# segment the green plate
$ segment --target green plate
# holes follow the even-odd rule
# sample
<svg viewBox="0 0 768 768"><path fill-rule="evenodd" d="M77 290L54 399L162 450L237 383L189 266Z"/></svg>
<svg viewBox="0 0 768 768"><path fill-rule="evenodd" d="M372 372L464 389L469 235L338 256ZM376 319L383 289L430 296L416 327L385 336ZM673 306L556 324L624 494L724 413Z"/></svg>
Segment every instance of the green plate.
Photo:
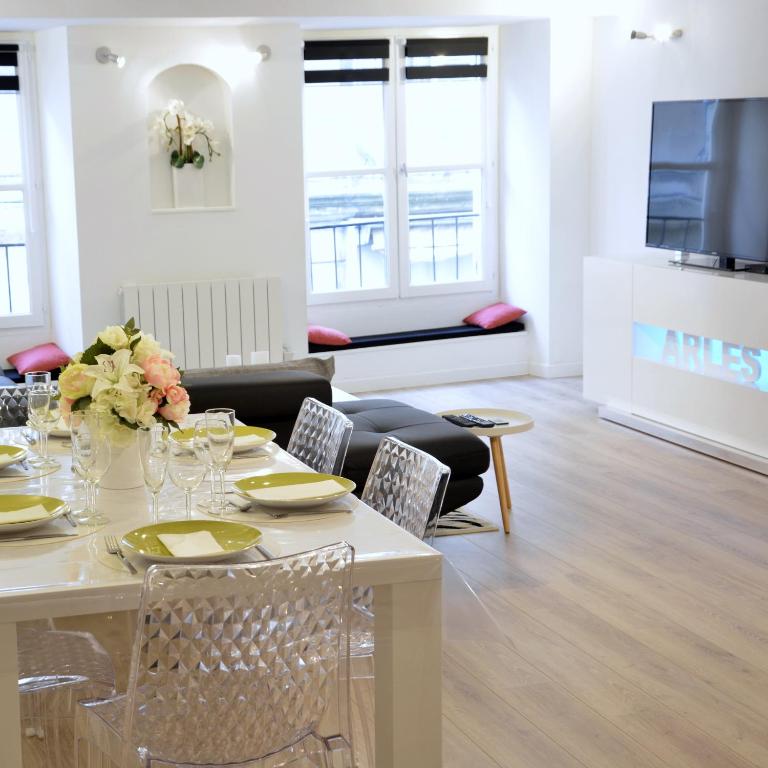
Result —
<svg viewBox="0 0 768 768"><path fill-rule="evenodd" d="M235 427L235 444L232 452L236 454L253 450L267 444L275 439L276 433L270 429L239 425ZM171 433L172 439L182 442L193 440L194 435L194 428L186 428ZM252 438L244 445L238 446L238 439L247 438Z"/></svg>
<svg viewBox="0 0 768 768"><path fill-rule="evenodd" d="M29 494L0 494L0 534L3 534L28 530L41 526L63 515L68 509L66 502L59 498ZM8 513L15 512L38 505L43 506L48 513L48 517L30 521L11 523L3 522L3 518L8 516Z"/></svg>
<svg viewBox="0 0 768 768"><path fill-rule="evenodd" d="M306 508L318 506L343 497L352 492L356 487L354 482L339 476L310 472L287 472L248 477L235 481L234 486L241 495L257 503L261 506L283 508ZM262 490L268 491L275 488L291 488L290 498L282 498L268 494L262 496L257 493Z"/></svg>
<svg viewBox="0 0 768 768"><path fill-rule="evenodd" d="M261 531L249 525L228 521L184 520L164 522L139 528L124 535L121 543L128 549L152 561L167 563L187 562L192 563L207 563L226 559L253 548L261 539ZM225 551L220 553L180 558L174 557L158 538L158 534L186 534L199 531L208 531Z"/></svg>
<svg viewBox="0 0 768 768"><path fill-rule="evenodd" d="M27 456L27 450L19 446L7 445L0 445L0 468L12 465L22 460Z"/></svg>

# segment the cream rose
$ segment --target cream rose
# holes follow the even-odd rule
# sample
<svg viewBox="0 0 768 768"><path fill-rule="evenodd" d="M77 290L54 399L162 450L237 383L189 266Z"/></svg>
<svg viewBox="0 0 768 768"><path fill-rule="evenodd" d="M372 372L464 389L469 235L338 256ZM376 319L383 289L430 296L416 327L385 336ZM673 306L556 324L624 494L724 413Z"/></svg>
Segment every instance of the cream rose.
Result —
<svg viewBox="0 0 768 768"><path fill-rule="evenodd" d="M155 417L158 407L156 400L150 398L145 401L139 406L138 410L136 423L144 427L151 427L156 421Z"/></svg>
<svg viewBox="0 0 768 768"><path fill-rule="evenodd" d="M128 347L129 343L129 338L121 326L109 326L98 334L98 339L115 350L124 349Z"/></svg>
<svg viewBox="0 0 768 768"><path fill-rule="evenodd" d="M59 389L63 396L73 401L91 394L94 383L93 377L86 374L90 366L80 363L75 363L68 366L61 374L59 378Z"/></svg>
<svg viewBox="0 0 768 768"><path fill-rule="evenodd" d="M162 356L162 350L159 344L151 334L146 334L142 333L139 341L133 349L133 361L140 365L149 357L156 355Z"/></svg>

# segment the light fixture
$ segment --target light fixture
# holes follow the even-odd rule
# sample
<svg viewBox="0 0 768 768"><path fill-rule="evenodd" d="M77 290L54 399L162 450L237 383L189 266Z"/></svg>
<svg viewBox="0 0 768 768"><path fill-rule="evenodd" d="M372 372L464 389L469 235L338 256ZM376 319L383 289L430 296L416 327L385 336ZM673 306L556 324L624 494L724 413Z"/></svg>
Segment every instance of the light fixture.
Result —
<svg viewBox="0 0 768 768"><path fill-rule="evenodd" d="M680 39L683 35L683 30L679 28L674 28L669 24L659 24L654 29L653 35L637 30L632 30L630 37L633 40L644 40L648 39L660 42L667 42L674 39Z"/></svg>
<svg viewBox="0 0 768 768"><path fill-rule="evenodd" d="M95 56L97 61L102 64L114 63L119 68L123 68L126 63L126 58L123 56L117 55L111 51L109 47L102 46L96 49Z"/></svg>
<svg viewBox="0 0 768 768"><path fill-rule="evenodd" d="M257 63L262 63L270 58L272 53L271 48L267 45L262 44L257 47L254 53Z"/></svg>

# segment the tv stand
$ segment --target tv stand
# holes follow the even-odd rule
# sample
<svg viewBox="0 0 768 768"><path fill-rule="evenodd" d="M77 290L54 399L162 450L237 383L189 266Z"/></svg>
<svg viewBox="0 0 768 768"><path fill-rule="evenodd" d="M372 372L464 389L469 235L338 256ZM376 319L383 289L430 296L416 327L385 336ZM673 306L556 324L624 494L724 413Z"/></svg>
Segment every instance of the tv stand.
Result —
<svg viewBox="0 0 768 768"><path fill-rule="evenodd" d="M733 272L740 271L753 271L747 266L741 265L737 266L737 261L735 257L721 256L716 256L710 257L699 255L693 255L689 253L680 251L675 259L671 259L668 263L673 266Z"/></svg>

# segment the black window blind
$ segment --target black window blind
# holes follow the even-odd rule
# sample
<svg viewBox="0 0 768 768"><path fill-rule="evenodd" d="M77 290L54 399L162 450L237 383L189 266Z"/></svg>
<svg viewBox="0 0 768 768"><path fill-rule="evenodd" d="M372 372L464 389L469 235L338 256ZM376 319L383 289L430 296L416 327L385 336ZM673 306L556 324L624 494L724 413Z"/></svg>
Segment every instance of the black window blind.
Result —
<svg viewBox="0 0 768 768"><path fill-rule="evenodd" d="M384 82L389 81L389 70L386 64L389 57L389 41L385 39L373 39L369 40L326 40L306 41L304 45L304 61L328 61L361 60L370 59L372 64L379 62L378 66L367 68L305 69L305 83Z"/></svg>
<svg viewBox="0 0 768 768"><path fill-rule="evenodd" d="M0 74L0 92L19 92L18 63L18 44L0 44L0 68L14 68L14 74Z"/></svg>
<svg viewBox="0 0 768 768"><path fill-rule="evenodd" d="M450 63L450 58L467 57L486 57L488 52L488 39L484 36L467 38L423 38L407 39L405 47L406 66L405 68L405 79L468 78L487 77L487 63ZM407 63L412 59L439 57L445 57L448 61L438 64L415 65Z"/></svg>

